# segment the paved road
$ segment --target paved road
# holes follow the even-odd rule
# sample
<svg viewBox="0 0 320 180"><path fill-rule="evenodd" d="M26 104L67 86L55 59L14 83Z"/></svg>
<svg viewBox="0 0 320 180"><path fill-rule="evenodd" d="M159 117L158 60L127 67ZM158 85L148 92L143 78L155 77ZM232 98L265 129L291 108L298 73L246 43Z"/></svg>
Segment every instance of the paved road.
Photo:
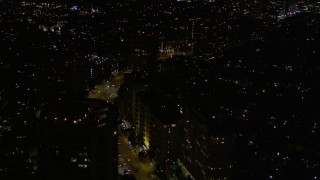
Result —
<svg viewBox="0 0 320 180"><path fill-rule="evenodd" d="M123 82L123 75L121 74L116 76L109 81L104 81L104 82L94 87L96 88L89 92L88 98L97 98L102 99L110 103L113 103L114 99L118 96L118 91L120 86Z"/></svg>
<svg viewBox="0 0 320 180"><path fill-rule="evenodd" d="M124 169L126 168L131 171L129 172L132 174L139 180L147 180L152 179L151 176L152 173L154 168L153 168L152 164L145 162L141 162L138 158L137 151L130 147L128 143L127 138L128 137L121 133L119 135L119 144L118 146L119 156L120 154L118 164L122 166L118 168L118 173L123 174L124 174ZM139 171L136 171L137 168L139 168Z"/></svg>

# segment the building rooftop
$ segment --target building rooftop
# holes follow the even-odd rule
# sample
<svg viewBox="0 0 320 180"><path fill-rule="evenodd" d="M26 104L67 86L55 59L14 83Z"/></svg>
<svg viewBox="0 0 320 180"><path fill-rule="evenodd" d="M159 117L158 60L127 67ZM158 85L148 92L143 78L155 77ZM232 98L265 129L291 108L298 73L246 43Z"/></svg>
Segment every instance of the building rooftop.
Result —
<svg viewBox="0 0 320 180"><path fill-rule="evenodd" d="M164 124L169 124L176 123L180 117L179 114L178 108L174 100L170 97L162 94L151 92L139 92L138 95L139 96L146 102L150 105L150 107L151 115L155 117L158 121Z"/></svg>

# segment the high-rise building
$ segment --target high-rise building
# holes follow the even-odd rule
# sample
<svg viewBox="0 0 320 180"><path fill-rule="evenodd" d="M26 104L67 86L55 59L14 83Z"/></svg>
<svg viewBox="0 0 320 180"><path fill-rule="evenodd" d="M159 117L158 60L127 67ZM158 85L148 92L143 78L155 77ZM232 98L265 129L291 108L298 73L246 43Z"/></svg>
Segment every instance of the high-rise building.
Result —
<svg viewBox="0 0 320 180"><path fill-rule="evenodd" d="M117 178L117 116L116 112L111 105L101 100L89 99L81 101L69 101L63 100L51 104L41 112L41 118L39 124L38 134L39 142L37 150L37 156L39 175L41 179L56 180L70 179L107 180Z"/></svg>
<svg viewBox="0 0 320 180"><path fill-rule="evenodd" d="M153 159L158 163L164 163L167 161L176 161L178 157L179 153L179 142L181 142L180 137L181 137L179 129L178 124L180 118L177 107L172 99L163 95L149 92L138 92L136 100L137 101L135 111L136 131L137 137L141 137L146 148L151 150L154 155Z"/></svg>
<svg viewBox="0 0 320 180"><path fill-rule="evenodd" d="M208 100L206 101L194 101L183 108L183 116L181 125L183 129L183 140L181 143L181 151L180 160L193 176L197 179L203 180L212 179L229 179L233 165L233 152L235 144L235 140L234 131L235 127L234 118L235 113L233 110L223 106L220 107L216 104L221 104L215 101L215 105Z"/></svg>
<svg viewBox="0 0 320 180"><path fill-rule="evenodd" d="M119 109L120 113L120 118L127 121L132 124L134 123L134 119L133 119L135 111L134 110L136 100L136 93L138 92L147 90L149 88L148 81L148 75L143 72L139 72L133 71L135 72L124 74L124 82L119 91L119 97L120 105Z"/></svg>

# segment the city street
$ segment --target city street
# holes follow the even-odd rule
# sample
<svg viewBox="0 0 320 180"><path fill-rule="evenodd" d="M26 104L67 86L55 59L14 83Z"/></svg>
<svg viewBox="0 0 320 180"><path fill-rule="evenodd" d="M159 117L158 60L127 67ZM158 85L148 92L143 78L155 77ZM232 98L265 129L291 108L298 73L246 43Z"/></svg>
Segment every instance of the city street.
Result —
<svg viewBox="0 0 320 180"><path fill-rule="evenodd" d="M153 168L152 164L145 162L141 162L138 158L138 151L137 151L130 147L128 143L127 136L122 133L119 133L119 141L118 150L119 154L118 167L118 173L120 174L124 174L125 169L127 169L129 173L133 174L138 180L142 179L145 180L152 179L151 176L152 173L154 168Z"/></svg>
<svg viewBox="0 0 320 180"><path fill-rule="evenodd" d="M116 76L109 81L102 81L104 82L94 87L96 88L89 92L88 98L97 98L102 99L110 103L113 103L114 99L118 96L118 91L123 81L123 74L120 74Z"/></svg>

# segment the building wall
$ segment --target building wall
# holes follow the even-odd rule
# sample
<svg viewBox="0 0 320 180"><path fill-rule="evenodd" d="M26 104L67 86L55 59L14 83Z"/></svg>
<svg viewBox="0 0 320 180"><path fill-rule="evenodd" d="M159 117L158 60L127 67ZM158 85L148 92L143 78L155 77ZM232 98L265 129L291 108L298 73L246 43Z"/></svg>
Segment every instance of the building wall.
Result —
<svg viewBox="0 0 320 180"><path fill-rule="evenodd" d="M211 131L210 126L204 122L207 120L202 116L194 108L185 108L184 116L181 122L182 127L183 131L183 139L181 147L181 161L195 178L201 180L221 178L220 179L228 178L231 174L233 150L235 143L232 134L228 135L218 135Z"/></svg>
<svg viewBox="0 0 320 180"><path fill-rule="evenodd" d="M166 124L161 123L160 121L155 118L157 117L152 117L154 118L150 118L149 122L150 126L150 135L149 133L150 141L150 147L151 147L155 150L156 160L156 161L160 162L164 162L167 160L177 161L179 153L180 148L180 142L179 128L176 123Z"/></svg>
<svg viewBox="0 0 320 180"><path fill-rule="evenodd" d="M157 101L158 99L150 97L147 92L140 92L136 97L135 112L135 116L134 120L136 125L136 129L135 129L137 137L143 139L142 144L155 152L155 161L164 161L168 159L176 161L178 157L180 144L179 145L180 140L179 129L177 123L178 119L176 119L176 116L173 116L169 113L164 116L160 117L154 112L152 112L152 106L156 106L149 101ZM168 119L170 123L167 122ZM161 118L168 118L164 119Z"/></svg>

